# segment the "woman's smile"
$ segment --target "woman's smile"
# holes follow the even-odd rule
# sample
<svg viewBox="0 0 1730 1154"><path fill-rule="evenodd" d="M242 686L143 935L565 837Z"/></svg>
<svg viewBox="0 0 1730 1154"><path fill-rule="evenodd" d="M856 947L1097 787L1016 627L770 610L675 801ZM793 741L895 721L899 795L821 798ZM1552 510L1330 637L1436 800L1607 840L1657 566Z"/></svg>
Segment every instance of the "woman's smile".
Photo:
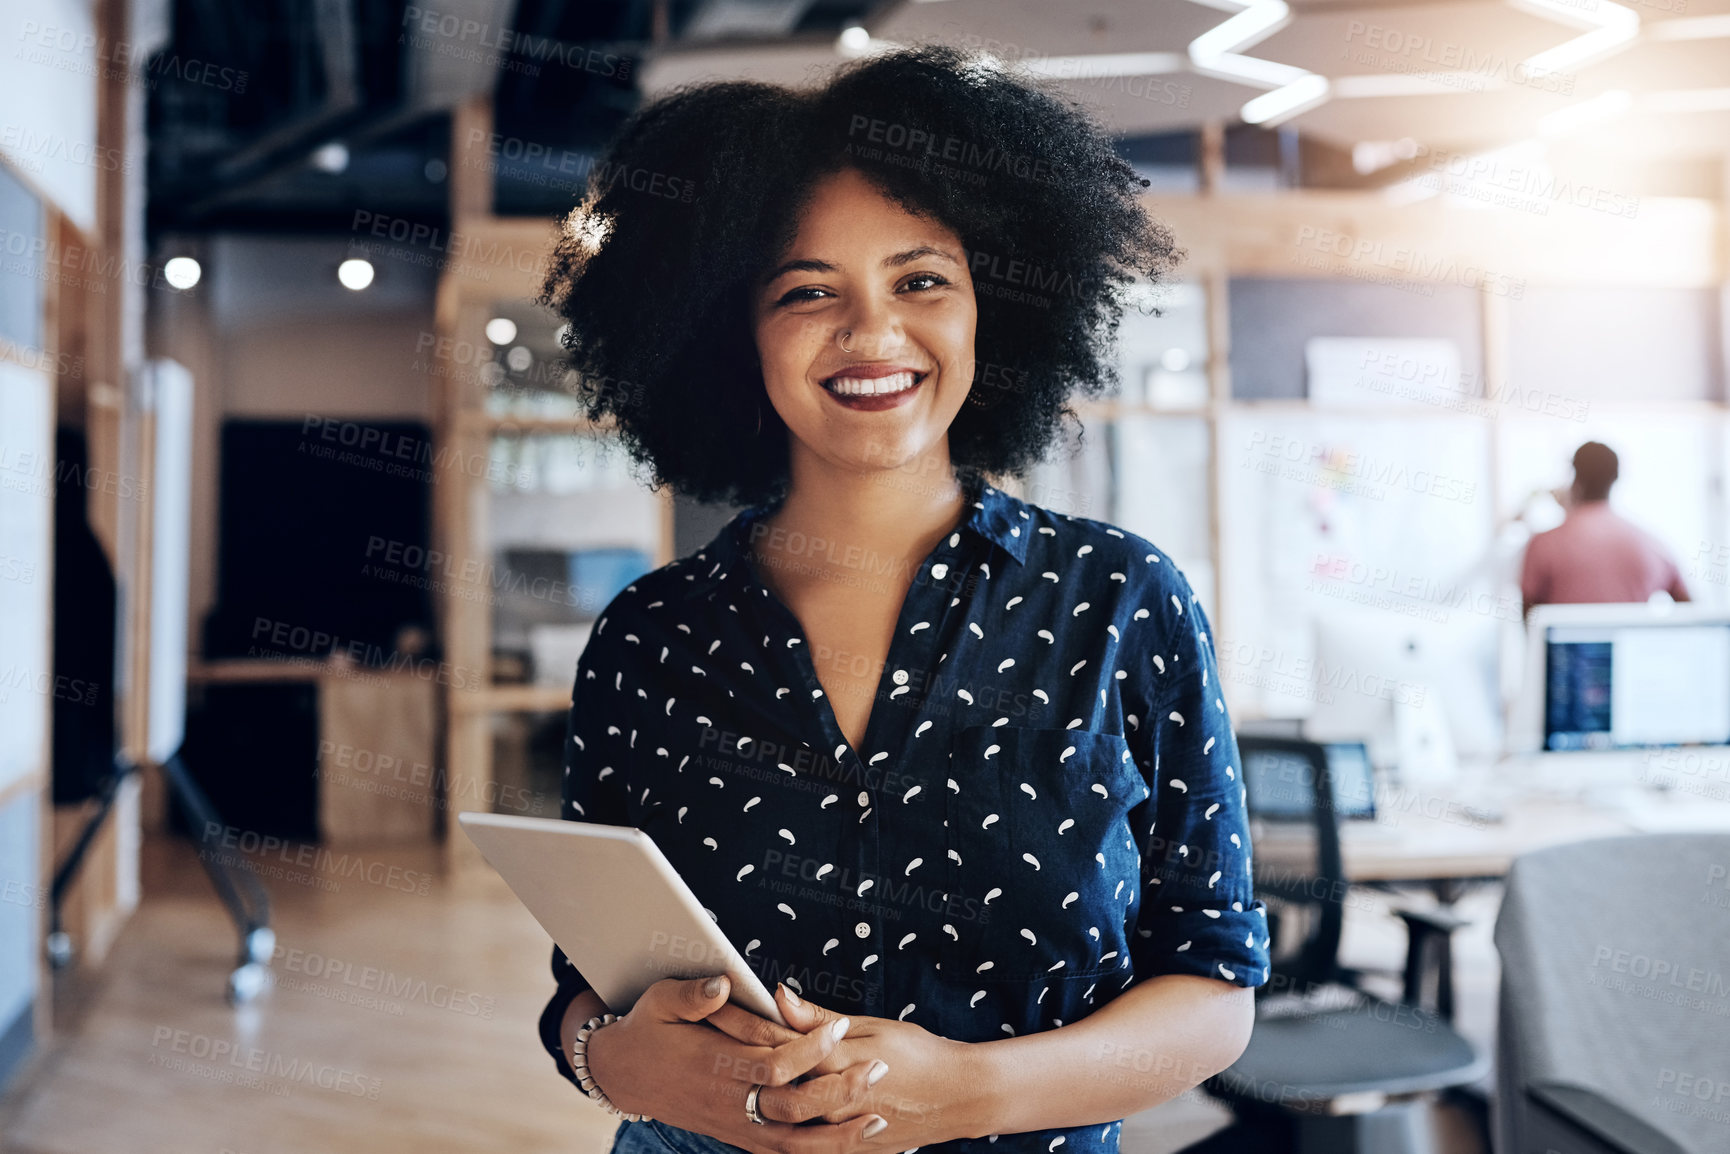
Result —
<svg viewBox="0 0 1730 1154"><path fill-rule="evenodd" d="M869 363L851 365L820 381L820 385L833 401L845 408L857 411L880 411L896 407L910 400L929 376L927 372L896 364Z"/></svg>

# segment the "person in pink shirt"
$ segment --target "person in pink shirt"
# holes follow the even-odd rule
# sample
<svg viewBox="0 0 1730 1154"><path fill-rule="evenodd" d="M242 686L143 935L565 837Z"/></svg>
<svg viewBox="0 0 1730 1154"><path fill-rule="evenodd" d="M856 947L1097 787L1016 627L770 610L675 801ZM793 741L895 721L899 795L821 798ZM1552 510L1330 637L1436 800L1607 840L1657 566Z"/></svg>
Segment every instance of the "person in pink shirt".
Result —
<svg viewBox="0 0 1730 1154"><path fill-rule="evenodd" d="M1520 580L1524 611L1541 604L1639 602L1662 590L1679 602L1690 598L1674 557L1655 537L1611 510L1607 497L1618 475L1618 456L1606 445L1595 441L1582 444L1572 457L1575 474L1564 524L1533 537L1525 552Z"/></svg>

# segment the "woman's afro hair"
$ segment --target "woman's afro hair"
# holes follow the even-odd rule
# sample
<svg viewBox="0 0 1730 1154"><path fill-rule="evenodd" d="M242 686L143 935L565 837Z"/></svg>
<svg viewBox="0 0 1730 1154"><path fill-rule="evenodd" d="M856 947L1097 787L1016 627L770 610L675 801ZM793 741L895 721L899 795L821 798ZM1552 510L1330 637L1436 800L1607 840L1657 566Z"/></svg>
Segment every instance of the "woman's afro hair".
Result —
<svg viewBox="0 0 1730 1154"><path fill-rule="evenodd" d="M949 226L965 245L978 306L973 394L948 431L957 471L999 476L1024 474L1058 438L1071 395L1097 396L1115 382L1115 333L1131 284L1164 279L1179 258L1169 233L1147 215L1138 198L1144 184L1081 107L987 55L928 45L871 56L841 68L822 88L798 91L756 82L714 82L679 89L637 111L593 170L583 200L564 222L541 299L569 323L563 340L589 417L614 423L628 451L661 483L698 500L757 504L779 498L788 479L787 431L767 399L750 324L751 291L792 242L801 209L821 177L852 167L910 211Z"/></svg>

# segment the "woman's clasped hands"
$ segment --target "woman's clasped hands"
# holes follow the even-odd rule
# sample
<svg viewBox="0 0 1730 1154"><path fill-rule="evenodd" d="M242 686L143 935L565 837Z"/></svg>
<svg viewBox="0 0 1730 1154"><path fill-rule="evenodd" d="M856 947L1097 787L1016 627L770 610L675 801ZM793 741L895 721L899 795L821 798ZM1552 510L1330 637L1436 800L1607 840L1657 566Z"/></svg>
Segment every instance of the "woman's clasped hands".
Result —
<svg viewBox="0 0 1730 1154"><path fill-rule="evenodd" d="M861 1015L846 1017L802 999L782 984L775 995L784 1026L727 1001L731 984L723 974L709 978L664 979L651 986L624 1017L592 1034L588 1048L589 1070L617 1109L723 1140L758 1154L852 1154L856 1151L901 1151L971 1134L961 1118L969 1085L964 1073L967 1044L942 1038L912 1023ZM757 1085L760 1125L748 1116L747 1097Z"/></svg>

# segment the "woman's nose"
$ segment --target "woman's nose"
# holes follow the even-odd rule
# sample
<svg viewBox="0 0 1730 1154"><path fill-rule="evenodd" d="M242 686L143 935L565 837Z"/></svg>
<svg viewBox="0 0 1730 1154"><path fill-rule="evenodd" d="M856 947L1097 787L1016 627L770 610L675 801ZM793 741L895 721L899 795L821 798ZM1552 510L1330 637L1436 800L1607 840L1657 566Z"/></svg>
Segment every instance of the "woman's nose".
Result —
<svg viewBox="0 0 1730 1154"><path fill-rule="evenodd" d="M905 332L891 310L880 307L862 307L851 311L849 317L837 330L837 336L849 353L869 359L881 359L903 348L906 342Z"/></svg>

